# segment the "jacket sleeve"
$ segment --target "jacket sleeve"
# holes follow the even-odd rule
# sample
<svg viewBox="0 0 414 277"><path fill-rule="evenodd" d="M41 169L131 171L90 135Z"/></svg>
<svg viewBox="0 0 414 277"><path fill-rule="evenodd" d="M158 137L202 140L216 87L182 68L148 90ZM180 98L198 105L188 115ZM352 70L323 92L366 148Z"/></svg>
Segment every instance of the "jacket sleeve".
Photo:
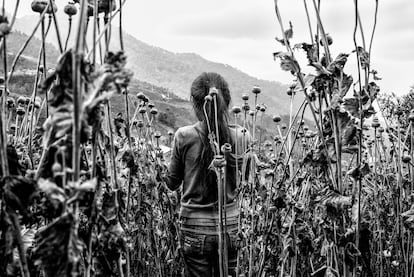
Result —
<svg viewBox="0 0 414 277"><path fill-rule="evenodd" d="M183 152L181 147L182 143L179 130L175 133L172 148L171 161L170 161L168 173L167 178L167 187L171 190L177 190L180 186L183 180L184 176L184 167L182 154Z"/></svg>

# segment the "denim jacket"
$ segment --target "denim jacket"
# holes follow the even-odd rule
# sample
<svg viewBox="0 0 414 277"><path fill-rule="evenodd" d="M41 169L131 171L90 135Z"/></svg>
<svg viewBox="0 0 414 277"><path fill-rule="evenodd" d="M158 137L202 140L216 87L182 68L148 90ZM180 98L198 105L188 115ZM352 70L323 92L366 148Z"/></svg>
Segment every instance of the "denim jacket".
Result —
<svg viewBox="0 0 414 277"><path fill-rule="evenodd" d="M199 157L203 145L202 138L206 135L201 122L197 122L196 124L179 128L175 134L173 144L171 159L167 181L167 185L170 190L175 190L179 189L182 183L181 209L180 214L183 217L198 218L217 218L217 200L212 201L211 198L202 191L203 184L206 180L201 179L201 173L206 168L200 168ZM236 158L238 161L238 167L241 168L242 163L241 154L243 154L243 146L248 146L250 142L250 136L248 132L242 132L243 128L238 125L229 125L230 133L232 140L237 146L237 153L235 153L235 145L232 146L232 152L228 161L227 173L228 177L226 182L227 200L226 210L228 217L238 215L236 193L236 183L234 178L236 171Z"/></svg>

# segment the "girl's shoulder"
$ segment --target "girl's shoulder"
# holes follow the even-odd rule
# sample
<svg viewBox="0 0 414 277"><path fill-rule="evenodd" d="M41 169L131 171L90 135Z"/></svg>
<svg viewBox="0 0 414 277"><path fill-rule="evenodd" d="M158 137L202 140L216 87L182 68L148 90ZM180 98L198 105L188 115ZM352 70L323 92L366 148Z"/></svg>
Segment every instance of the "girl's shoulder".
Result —
<svg viewBox="0 0 414 277"><path fill-rule="evenodd" d="M196 123L192 125L189 125L178 128L175 134L175 137L178 139L184 139L187 141L192 138L197 138L203 131L201 127L200 123Z"/></svg>

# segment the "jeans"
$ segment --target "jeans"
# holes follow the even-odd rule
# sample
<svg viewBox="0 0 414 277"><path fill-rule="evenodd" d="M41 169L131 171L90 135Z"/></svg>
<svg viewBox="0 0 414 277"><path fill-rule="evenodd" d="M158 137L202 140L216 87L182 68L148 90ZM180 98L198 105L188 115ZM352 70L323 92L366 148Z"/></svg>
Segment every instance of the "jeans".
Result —
<svg viewBox="0 0 414 277"><path fill-rule="evenodd" d="M192 219L184 218L182 220L181 231L181 244L186 265L187 276L192 277L203 277L220 276L219 269L219 258L218 249L219 239L216 225L218 220L210 219ZM227 222L227 235L225 236L227 241L228 263L228 274L235 277L237 258L237 218L236 218Z"/></svg>

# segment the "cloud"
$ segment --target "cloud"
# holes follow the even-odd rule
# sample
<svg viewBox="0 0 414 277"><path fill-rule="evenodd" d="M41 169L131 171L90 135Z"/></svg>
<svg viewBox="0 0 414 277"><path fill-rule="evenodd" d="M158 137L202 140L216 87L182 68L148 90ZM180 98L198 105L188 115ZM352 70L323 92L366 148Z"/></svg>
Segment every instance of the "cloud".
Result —
<svg viewBox="0 0 414 277"><path fill-rule="evenodd" d="M273 0L213 0L205 1L183 0L176 1L166 0L137 0L126 2L123 16L125 29L134 36L148 43L176 52L195 52L208 59L232 65L254 76L267 79L290 82L292 78L290 74L280 70L279 64L272 60L271 53L285 49L274 41L275 36L281 37L281 31L276 19ZM378 24L374 40L372 62L383 78L381 85L386 91L407 92L409 87L414 81L411 73L414 66L414 0L379 1ZM354 1L321 1L321 15L325 30L331 34L334 40L331 51L334 58L341 52L350 53L354 48L352 36L354 25ZM294 31L293 44L304 41L309 42L308 24L302 0L279 1L282 18L286 28L292 20ZM358 1L367 44L369 43L370 33L372 29L375 4L374 0ZM307 1L314 35L316 31L315 13L312 1ZM30 9L30 3L23 1L20 12L33 14ZM351 64L355 59L355 55L350 58L350 68L356 68Z"/></svg>
<svg viewBox="0 0 414 277"><path fill-rule="evenodd" d="M232 39L239 38L245 38L254 39L270 37L274 36L277 25L276 25L273 17L272 10L268 8L264 10L262 5L253 5L251 0L247 0L243 5L235 2L235 5L230 5L226 8L217 9L212 0L214 9L207 10L202 14L195 15L189 14L184 14L164 30L178 36L191 36L217 38L228 38ZM270 28L272 26L275 28Z"/></svg>

